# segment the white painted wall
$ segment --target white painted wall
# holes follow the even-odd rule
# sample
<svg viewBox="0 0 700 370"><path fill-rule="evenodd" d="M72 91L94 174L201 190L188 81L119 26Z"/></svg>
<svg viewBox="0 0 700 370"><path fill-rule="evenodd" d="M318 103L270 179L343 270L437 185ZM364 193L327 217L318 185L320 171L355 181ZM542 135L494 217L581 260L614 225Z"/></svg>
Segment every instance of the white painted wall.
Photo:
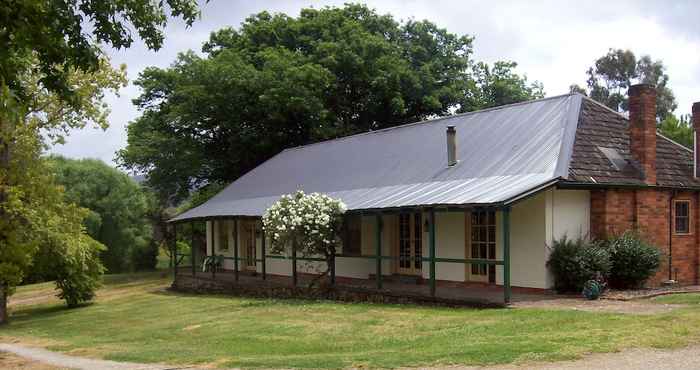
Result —
<svg viewBox="0 0 700 370"><path fill-rule="evenodd" d="M465 221L465 212L436 212L435 217L435 239L436 257L441 258L466 258ZM456 263L438 262L436 265L436 279L440 280L459 281L465 281L465 264ZM423 230L423 257L429 257L429 234L428 230ZM423 262L422 276L427 280L430 275L430 267L429 262ZM424 213L424 220L428 219L429 213Z"/></svg>

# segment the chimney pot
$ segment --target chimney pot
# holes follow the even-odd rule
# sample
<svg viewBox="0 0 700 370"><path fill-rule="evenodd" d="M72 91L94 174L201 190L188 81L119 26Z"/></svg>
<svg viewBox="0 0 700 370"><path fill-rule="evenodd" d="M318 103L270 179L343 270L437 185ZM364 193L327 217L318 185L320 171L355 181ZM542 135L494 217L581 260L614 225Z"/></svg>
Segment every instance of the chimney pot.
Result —
<svg viewBox="0 0 700 370"><path fill-rule="evenodd" d="M448 166L453 166L457 163L456 152L456 131L455 126L451 125L447 127L446 135L447 143L447 161Z"/></svg>
<svg viewBox="0 0 700 370"><path fill-rule="evenodd" d="M630 147L632 155L639 161L643 170L645 178L645 182L650 185L656 185L656 90L652 85L646 84L639 84L630 86L628 93L629 97L629 113Z"/></svg>

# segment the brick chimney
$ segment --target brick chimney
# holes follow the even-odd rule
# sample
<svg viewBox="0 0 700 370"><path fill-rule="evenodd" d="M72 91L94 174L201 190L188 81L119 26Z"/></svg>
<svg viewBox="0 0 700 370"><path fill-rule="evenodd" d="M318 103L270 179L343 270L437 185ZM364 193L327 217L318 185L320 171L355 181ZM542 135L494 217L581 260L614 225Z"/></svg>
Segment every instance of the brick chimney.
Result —
<svg viewBox="0 0 700 370"><path fill-rule="evenodd" d="M695 102L692 107L692 115L693 137L693 142L694 164L694 175L696 178L700 177L700 171L698 167L700 163L700 156L698 152L698 137L698 131L700 131L700 102Z"/></svg>
<svg viewBox="0 0 700 370"><path fill-rule="evenodd" d="M654 185L657 183L656 178L656 91L653 86L646 84L633 85L629 89L629 110L630 132L630 145L632 155L640 162L645 178L645 184Z"/></svg>

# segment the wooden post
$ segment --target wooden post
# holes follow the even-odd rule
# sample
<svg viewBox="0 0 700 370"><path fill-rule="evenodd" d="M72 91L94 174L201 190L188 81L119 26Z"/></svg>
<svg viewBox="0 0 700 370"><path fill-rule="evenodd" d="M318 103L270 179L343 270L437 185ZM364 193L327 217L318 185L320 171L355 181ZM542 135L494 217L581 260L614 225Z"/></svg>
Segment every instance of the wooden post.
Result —
<svg viewBox="0 0 700 370"><path fill-rule="evenodd" d="M293 286L296 287L298 282L297 269L297 259L296 255L297 249L297 243L296 239L294 239L292 245L292 268Z"/></svg>
<svg viewBox="0 0 700 370"><path fill-rule="evenodd" d="M503 244L503 255L504 283L503 281L504 289L504 303L509 304L511 300L510 263L510 207L505 207L502 211Z"/></svg>
<svg viewBox="0 0 700 370"><path fill-rule="evenodd" d="M261 228L261 250L262 272L262 279L266 281L266 238L264 228L265 227Z"/></svg>
<svg viewBox="0 0 700 370"><path fill-rule="evenodd" d="M235 281L239 281L239 268L238 264L239 256L238 246L239 232L239 225L238 218L234 218L234 229L235 233L234 242L234 271Z"/></svg>
<svg viewBox="0 0 700 370"><path fill-rule="evenodd" d="M196 250L194 240L194 222L190 222L191 236L190 240L191 250L191 255L192 275L194 279L196 276L196 268L197 270L196 261Z"/></svg>
<svg viewBox="0 0 700 370"><path fill-rule="evenodd" d="M173 226L173 239L171 247L172 248L171 253L171 254L174 259L174 263L173 264L174 268L173 272L174 278L177 276L179 265L178 255L177 236L177 223L173 223L172 228Z"/></svg>
<svg viewBox="0 0 700 370"><path fill-rule="evenodd" d="M331 280L331 286L335 286L336 282L336 255L335 248L334 248L331 253L331 264L330 268Z"/></svg>
<svg viewBox="0 0 700 370"><path fill-rule="evenodd" d="M382 278L382 253L381 249L382 247L381 243L382 223L382 217L381 213L377 213L376 217L375 238L375 246L376 268L376 275L377 289L381 290L383 285Z"/></svg>
<svg viewBox="0 0 700 370"><path fill-rule="evenodd" d="M436 293L436 275L435 252L435 212L432 208L429 213L429 262L430 284L430 294L434 297Z"/></svg>

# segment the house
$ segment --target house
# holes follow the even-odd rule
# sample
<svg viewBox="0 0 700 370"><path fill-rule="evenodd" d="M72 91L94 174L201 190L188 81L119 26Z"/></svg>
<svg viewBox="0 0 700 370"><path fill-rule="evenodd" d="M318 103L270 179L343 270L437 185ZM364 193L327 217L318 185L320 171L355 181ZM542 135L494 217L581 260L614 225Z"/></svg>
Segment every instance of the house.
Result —
<svg viewBox="0 0 700 370"><path fill-rule="evenodd" d="M563 235L600 237L637 228L668 257L652 284L674 279L684 284L698 283L699 249L697 208L700 198L697 162L693 152L656 132L656 92L648 84L630 87L630 119L580 94L570 94L420 122L287 149L247 173L209 201L176 217L173 222L207 222L206 255L225 255L224 269L276 275L297 275L297 263L267 255L260 217L280 196L300 189L306 192L320 192L342 200L347 206L347 236L336 261L335 275L340 278L385 281L395 278L417 277L418 281L429 281L432 295L439 284L478 284L502 286L508 302L511 286L544 290L554 286L547 268L548 246ZM700 104L693 105L693 125L700 129ZM311 272L307 263L298 272Z"/></svg>

